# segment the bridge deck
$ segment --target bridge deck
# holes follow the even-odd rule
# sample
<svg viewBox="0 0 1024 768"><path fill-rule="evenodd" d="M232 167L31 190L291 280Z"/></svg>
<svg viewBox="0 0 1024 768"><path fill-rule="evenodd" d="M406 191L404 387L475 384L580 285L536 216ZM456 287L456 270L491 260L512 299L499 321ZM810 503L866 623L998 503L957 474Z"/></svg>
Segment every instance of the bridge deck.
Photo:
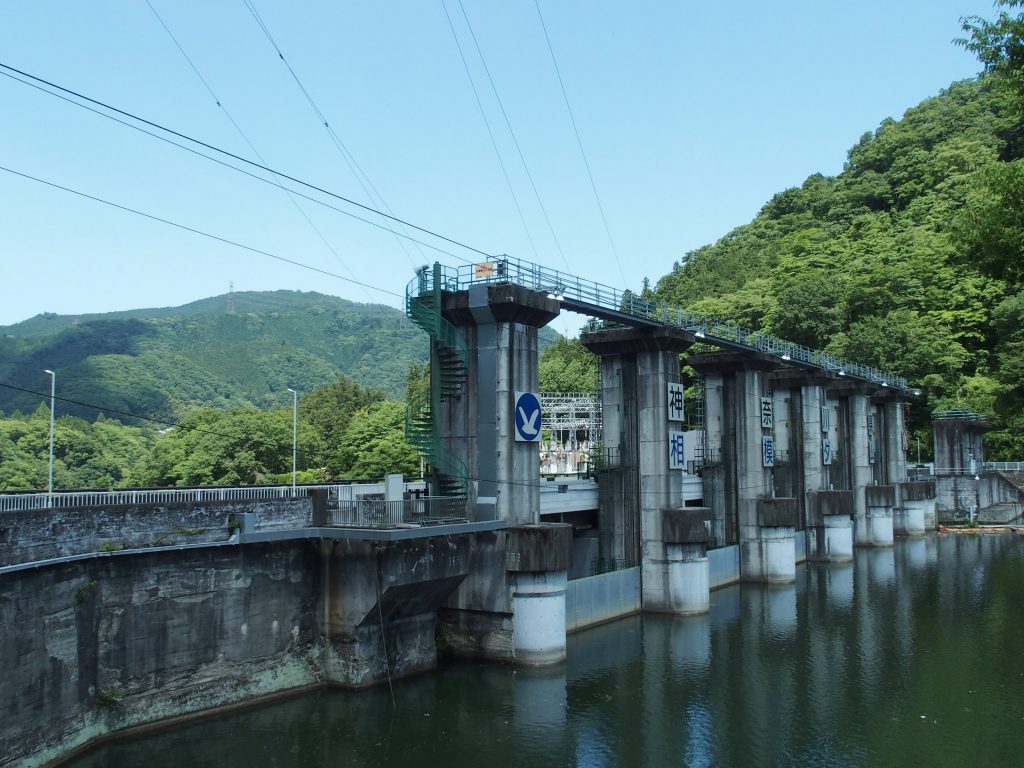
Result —
<svg viewBox="0 0 1024 768"><path fill-rule="evenodd" d="M512 284L529 289L548 292L549 297L559 300L565 308L605 321L639 328L668 326L681 329L693 335L694 341L728 349L771 354L794 366L826 371L898 390L909 391L907 380L903 377L817 350L799 345L774 336L696 313L692 310L645 300L630 291L617 289L529 262L502 256L492 261L457 267L441 267L442 291L462 291L475 284ZM407 288L407 295L414 296L433 289L433 275L426 269L420 271Z"/></svg>

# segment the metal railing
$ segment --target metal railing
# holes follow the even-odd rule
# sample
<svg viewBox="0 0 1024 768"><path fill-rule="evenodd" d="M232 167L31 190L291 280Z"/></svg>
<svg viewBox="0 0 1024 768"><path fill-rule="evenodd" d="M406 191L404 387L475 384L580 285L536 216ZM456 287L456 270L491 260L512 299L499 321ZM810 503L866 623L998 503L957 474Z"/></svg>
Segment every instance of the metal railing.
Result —
<svg viewBox="0 0 1024 768"><path fill-rule="evenodd" d="M987 471L1024 472L1024 462L1020 461L1013 461L1011 462L984 462L983 469Z"/></svg>
<svg viewBox="0 0 1024 768"><path fill-rule="evenodd" d="M0 493L0 513L53 508L94 507L145 504L177 504L191 502L273 499L291 498L294 491L290 485L279 486L258 486L146 489L129 489L114 491L74 491L56 492L52 494L52 505L48 493ZM356 500L361 496L375 494L384 495L385 483L359 483L351 484L299 485L294 492L302 496L315 489L327 489L329 499L340 503ZM421 482L410 482L403 485L405 491L422 491L426 486Z"/></svg>
<svg viewBox="0 0 1024 768"><path fill-rule="evenodd" d="M442 291L461 291L474 284L515 284L523 287L547 292L571 309L615 322L634 322L639 320L648 325L668 325L692 332L702 343L755 351L777 356L782 361L814 368L900 390L909 391L906 378L804 346L761 332L699 314L691 310L644 300L630 291L617 289L526 261L503 256L492 261L456 267L441 266ZM426 269L413 281L420 291L432 288L433 275Z"/></svg>
<svg viewBox="0 0 1024 768"><path fill-rule="evenodd" d="M334 502L329 506L328 525L340 527L360 527L389 528L409 526L422 526L466 521L466 497L421 497L396 501L389 501L381 499L360 499Z"/></svg>

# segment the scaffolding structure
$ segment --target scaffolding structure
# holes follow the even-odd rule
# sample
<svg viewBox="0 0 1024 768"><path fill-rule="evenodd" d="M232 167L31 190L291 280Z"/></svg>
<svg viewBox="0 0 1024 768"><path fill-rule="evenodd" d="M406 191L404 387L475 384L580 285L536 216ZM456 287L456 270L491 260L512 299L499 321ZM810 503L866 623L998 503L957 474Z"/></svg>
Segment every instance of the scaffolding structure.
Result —
<svg viewBox="0 0 1024 768"><path fill-rule="evenodd" d="M550 475L585 474L591 470L591 451L601 443L602 417L602 404L600 396L587 393L540 393L543 430L540 451L540 463L541 473Z"/></svg>

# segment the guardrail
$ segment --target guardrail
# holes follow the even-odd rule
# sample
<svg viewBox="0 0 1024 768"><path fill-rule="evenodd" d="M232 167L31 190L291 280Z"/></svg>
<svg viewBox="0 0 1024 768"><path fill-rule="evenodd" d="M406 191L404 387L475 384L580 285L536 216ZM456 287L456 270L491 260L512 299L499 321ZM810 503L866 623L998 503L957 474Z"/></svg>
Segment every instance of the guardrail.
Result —
<svg viewBox="0 0 1024 768"><path fill-rule="evenodd" d="M382 527L421 526L466 521L466 497L422 497L396 501L376 499L362 499L332 503L329 509L328 521L330 526L347 527Z"/></svg>
<svg viewBox="0 0 1024 768"><path fill-rule="evenodd" d="M53 508L92 507L147 504L174 504L194 502L291 498L294 490L291 485L279 486L251 486L229 487L145 489L129 489L114 491L74 491L54 492L51 497L46 493L26 493L0 494L0 513ZM293 493L304 496L312 489L327 489L329 500L340 502L353 501L362 496L377 494L384 495L385 483L359 483L355 484L329 484L296 486ZM424 491L426 486L422 481L404 483L404 491Z"/></svg>
<svg viewBox="0 0 1024 768"><path fill-rule="evenodd" d="M991 471L1024 472L1024 462L1020 461L1015 461L1011 462L984 462L983 467L985 471Z"/></svg>
<svg viewBox="0 0 1024 768"><path fill-rule="evenodd" d="M441 266L441 289L447 291L463 290L474 284L511 283L539 291L547 291L549 296L564 302L571 308L590 314L622 320L639 319L654 323L677 327L693 333L702 343L747 349L777 356L783 361L821 369L843 376L864 380L885 387L909 391L906 378L814 349L802 346L768 334L699 314L692 310L644 300L629 290L621 290L554 270L545 266L502 255L492 261L454 267ZM433 289L433 275L429 269L419 271L410 288L422 292Z"/></svg>

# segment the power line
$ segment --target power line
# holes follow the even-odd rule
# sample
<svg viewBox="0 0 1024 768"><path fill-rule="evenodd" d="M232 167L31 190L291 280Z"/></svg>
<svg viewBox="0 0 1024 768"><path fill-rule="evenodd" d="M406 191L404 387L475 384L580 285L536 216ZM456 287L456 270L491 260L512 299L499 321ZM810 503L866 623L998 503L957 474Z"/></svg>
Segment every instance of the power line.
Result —
<svg viewBox="0 0 1024 768"><path fill-rule="evenodd" d="M249 440L243 435L238 435L220 432L203 428L183 425L179 422L117 410L94 404L63 397L53 396L54 400L70 404L97 410L101 413L118 415L178 428L183 430L194 431L234 439ZM1 382L0 387L42 397L49 400L51 396L49 392L41 392Z"/></svg>
<svg viewBox="0 0 1024 768"><path fill-rule="evenodd" d="M236 131L260 162L266 165L266 161L229 111L223 104L206 79L163 19L149 0L145 0L151 11L210 95L213 100L230 122ZM273 177L274 184L285 193L291 203L324 245L332 254L341 266L355 279L356 275L343 260L340 255L286 187Z"/></svg>
<svg viewBox="0 0 1024 768"><path fill-rule="evenodd" d="M459 5L476 49L512 139L538 203L544 217L553 240L566 268L570 268L545 206L543 202L518 141L491 74L463 4L462 0L458 0Z"/></svg>
<svg viewBox="0 0 1024 768"><path fill-rule="evenodd" d="M506 167L485 111L467 61L445 1L440 0L461 60L490 140L504 177L531 249L537 261L541 260Z"/></svg>
<svg viewBox="0 0 1024 768"><path fill-rule="evenodd" d="M207 149L315 191L416 230L423 233L488 258L492 256L480 249L377 209L292 176L185 134L106 103L0 62L0 68L88 102Z"/></svg>
<svg viewBox="0 0 1024 768"><path fill-rule="evenodd" d="M270 252L210 233L92 195L0 165L0 170L44 185L130 213L226 244L324 275L332 277L402 299L404 302L404 295L328 271L323 269L274 254Z"/></svg>
<svg viewBox="0 0 1024 768"><path fill-rule="evenodd" d="M0 71L1 75L34 89L99 116L141 133L261 182L275 186L282 186L274 181L210 155L152 131L85 104L78 102L59 93L55 93L35 83L24 80L8 72ZM397 233L383 225L296 190L290 189L291 194L376 228L396 234L422 246L467 263L473 262L442 248L402 233ZM6 66L0 63L0 67Z"/></svg>
<svg viewBox="0 0 1024 768"><path fill-rule="evenodd" d="M369 200L375 205L379 205L390 214L393 212L373 183L331 125L324 114L287 59L251 0L243 0L250 13L276 52L278 57L288 70L296 84L306 99L319 121L324 127L335 148L349 168ZM402 242L397 232L391 230L404 254L415 268L416 264Z"/></svg>
<svg viewBox="0 0 1024 768"><path fill-rule="evenodd" d="M618 252L611 234L605 213L582 141L578 127L571 107L553 48L541 10L539 0L534 0L540 22L568 113L587 173L609 243L624 285L628 283L619 258Z"/></svg>

